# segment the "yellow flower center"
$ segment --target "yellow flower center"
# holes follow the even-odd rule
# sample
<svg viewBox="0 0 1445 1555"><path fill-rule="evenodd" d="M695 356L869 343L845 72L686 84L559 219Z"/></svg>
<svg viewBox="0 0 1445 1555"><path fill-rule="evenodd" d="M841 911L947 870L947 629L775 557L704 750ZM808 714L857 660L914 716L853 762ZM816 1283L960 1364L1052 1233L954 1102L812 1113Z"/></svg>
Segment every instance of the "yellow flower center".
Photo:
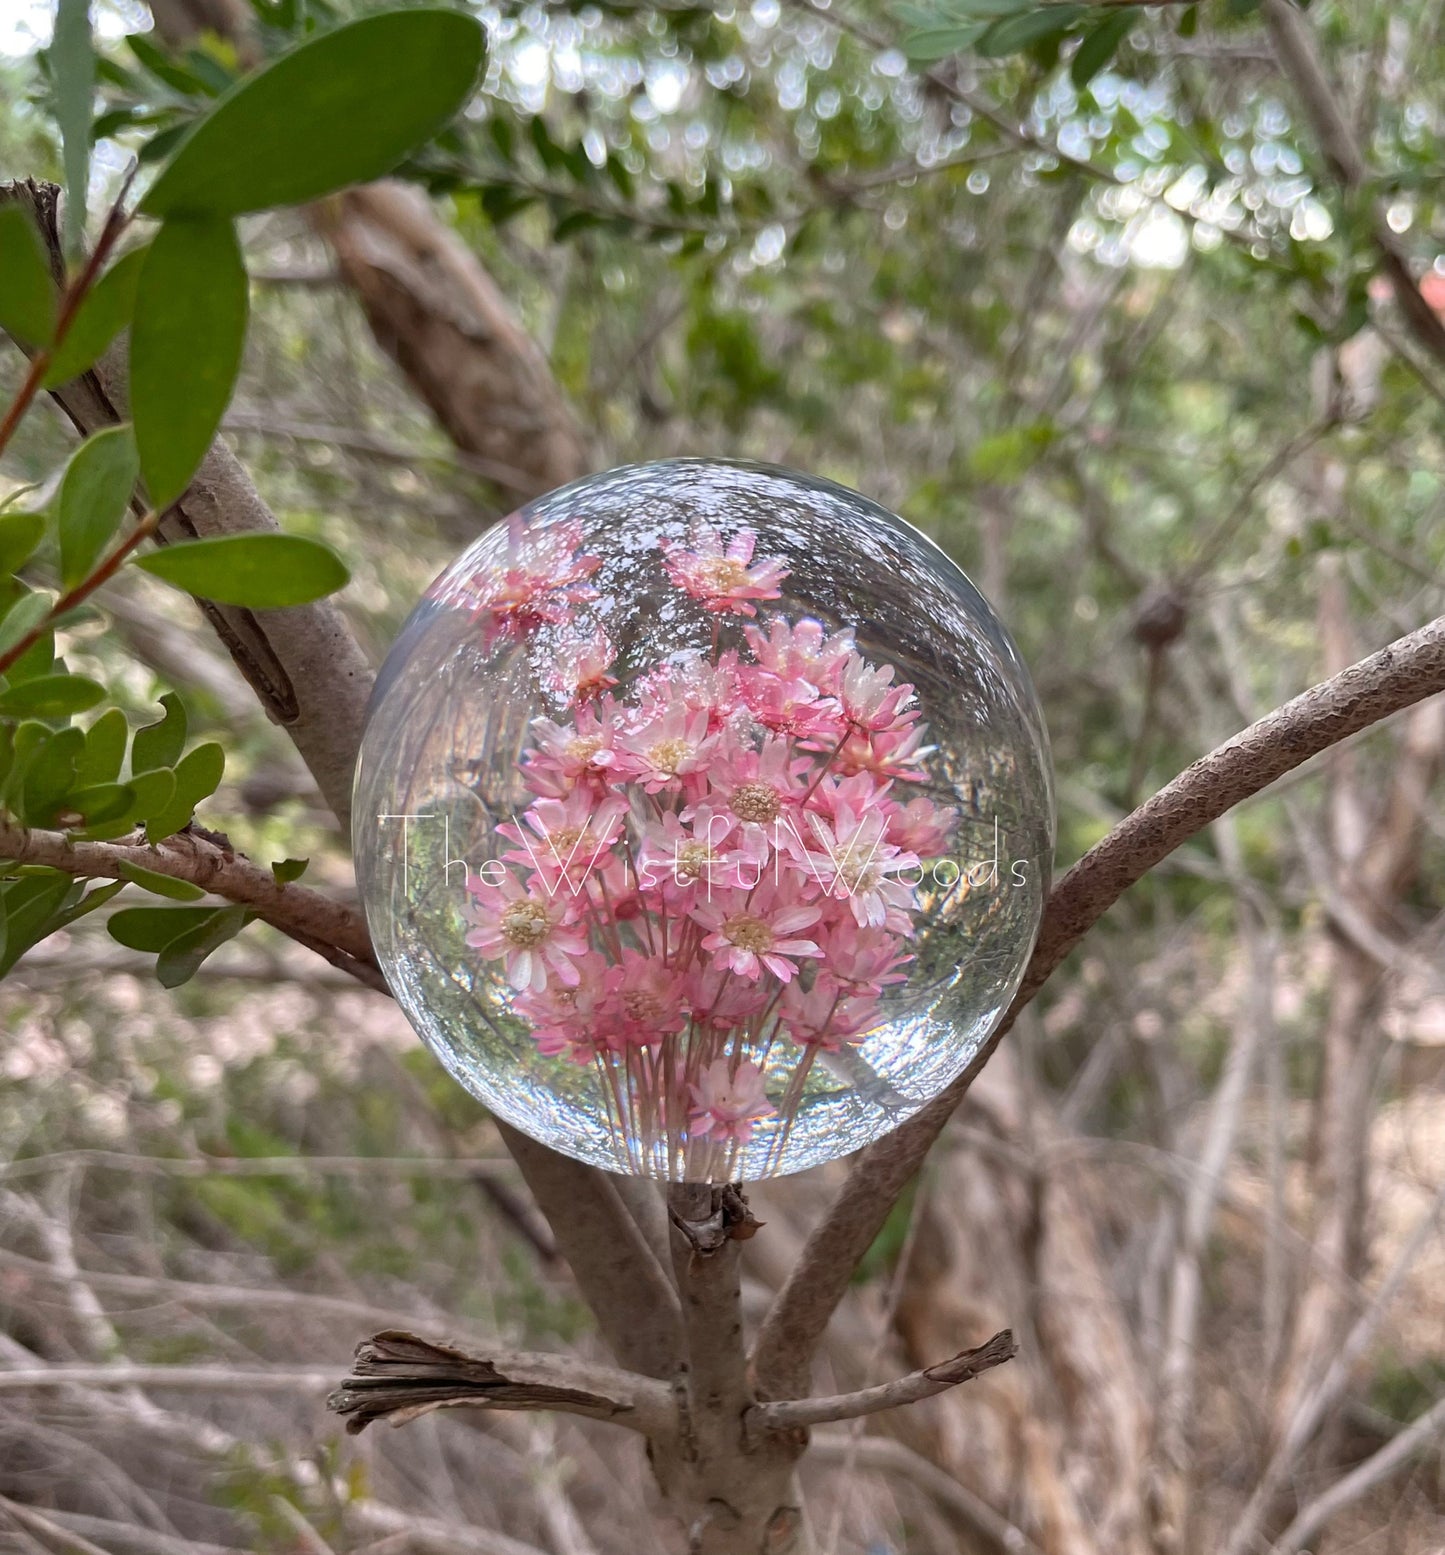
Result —
<svg viewBox="0 0 1445 1555"><path fill-rule="evenodd" d="M680 844L677 849L675 862L676 874L680 880L695 881L705 877L711 865L718 862L717 855L707 842L693 840Z"/></svg>
<svg viewBox="0 0 1445 1555"><path fill-rule="evenodd" d="M547 833L545 839L554 856L558 859L564 861L570 857L586 831L586 827L564 827Z"/></svg>
<svg viewBox="0 0 1445 1555"><path fill-rule="evenodd" d="M702 563L698 569L699 575L710 591L721 595L748 582L747 571L743 564L731 558L713 558Z"/></svg>
<svg viewBox="0 0 1445 1555"><path fill-rule="evenodd" d="M508 905L501 916L501 930L504 938L511 944L520 949L528 949L534 947L546 938L550 930L550 923L546 910L541 904L530 901L518 901Z"/></svg>
<svg viewBox="0 0 1445 1555"><path fill-rule="evenodd" d="M603 746L605 740L600 736L576 737L567 743L566 752L569 758L580 764L589 763Z"/></svg>
<svg viewBox="0 0 1445 1555"><path fill-rule="evenodd" d="M735 788L729 800L729 807L738 818L746 822L766 823L776 819L781 807L777 794L769 785L758 782L744 782Z"/></svg>
<svg viewBox="0 0 1445 1555"><path fill-rule="evenodd" d="M722 930L724 937L731 943L739 948L760 955L770 949L774 938L772 930L764 920L742 912L725 919Z"/></svg>
<svg viewBox="0 0 1445 1555"><path fill-rule="evenodd" d="M689 753L689 745L684 739L664 739L650 747L647 753L649 761L660 771L674 776L679 766Z"/></svg>

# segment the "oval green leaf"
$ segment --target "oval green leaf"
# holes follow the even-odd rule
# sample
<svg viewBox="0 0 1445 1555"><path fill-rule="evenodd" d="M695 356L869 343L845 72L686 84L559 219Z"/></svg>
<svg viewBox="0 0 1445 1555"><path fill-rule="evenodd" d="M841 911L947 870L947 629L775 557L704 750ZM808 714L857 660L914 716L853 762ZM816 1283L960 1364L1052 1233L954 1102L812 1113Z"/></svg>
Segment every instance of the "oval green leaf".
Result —
<svg viewBox="0 0 1445 1555"><path fill-rule="evenodd" d="M312 602L345 586L350 576L342 560L327 546L305 538L274 533L228 536L176 543L137 558L135 565L177 588L217 603L258 609L288 607Z"/></svg>
<svg viewBox="0 0 1445 1555"><path fill-rule="evenodd" d="M119 775L129 734L127 719L121 709L112 707L98 717L86 732L84 751L77 765L77 782L86 785L112 785Z"/></svg>
<svg viewBox="0 0 1445 1555"><path fill-rule="evenodd" d="M104 825L128 816L134 804L134 793L128 785L108 782L71 790L64 798L63 811L68 812L72 818L66 822L67 829Z"/></svg>
<svg viewBox="0 0 1445 1555"><path fill-rule="evenodd" d="M53 602L52 596L42 591L35 591L24 594L0 616L0 652L7 652L46 620L49 615Z"/></svg>
<svg viewBox="0 0 1445 1555"><path fill-rule="evenodd" d="M230 906L214 910L207 921L171 941L159 955L156 970L158 979L164 987L173 988L181 985L193 977L206 958L241 931L256 914L241 906Z"/></svg>
<svg viewBox="0 0 1445 1555"><path fill-rule="evenodd" d="M119 865L120 872L126 880L162 897L180 901L197 901L206 893L193 883L141 867L128 861L122 861Z"/></svg>
<svg viewBox="0 0 1445 1555"><path fill-rule="evenodd" d="M129 508L139 471L139 460L131 428L123 423L94 434L78 448L65 469L55 504L59 542L62 587L68 590L87 577Z"/></svg>
<svg viewBox="0 0 1445 1555"><path fill-rule="evenodd" d="M0 574L7 575L15 573L33 554L44 534L45 520L41 514L19 512L0 516Z"/></svg>
<svg viewBox="0 0 1445 1555"><path fill-rule="evenodd" d="M0 692L0 716L15 717L58 718L89 709L105 697L105 688L87 677L65 674L50 674L23 681Z"/></svg>
<svg viewBox="0 0 1445 1555"><path fill-rule="evenodd" d="M1051 4L1039 9L1003 18L991 25L975 45L976 52L984 58L1001 58L1021 51L1036 43L1060 36L1076 21L1086 13L1086 7L1072 4Z"/></svg>
<svg viewBox="0 0 1445 1555"><path fill-rule="evenodd" d="M14 202L0 206L0 327L20 342L39 347L51 341L58 308L58 294L40 235L28 213Z"/></svg>
<svg viewBox="0 0 1445 1555"><path fill-rule="evenodd" d="M190 821L198 803L212 794L220 783L224 770L225 759L222 747L213 741L198 746L186 755L173 770L174 786L173 795L165 807L147 818L146 833L148 842L154 844L178 831Z"/></svg>
<svg viewBox="0 0 1445 1555"><path fill-rule="evenodd" d="M204 213L227 216L310 201L341 188L381 177L445 126L471 96L484 52L484 32L475 20L455 11L426 8L382 13L357 20L306 42L226 93L182 142L141 203L147 214Z"/></svg>
<svg viewBox="0 0 1445 1555"><path fill-rule="evenodd" d="M232 393L244 345L248 307L247 277L231 222L217 217L167 220L152 243L140 271L131 334L130 373L131 407L141 468L153 506L163 509L181 495L210 447Z"/></svg>
<svg viewBox="0 0 1445 1555"><path fill-rule="evenodd" d="M182 935L208 924L217 909L207 907L197 908L142 907L118 910L108 919L107 928L112 938L127 948L142 951L158 952Z"/></svg>
<svg viewBox="0 0 1445 1555"><path fill-rule="evenodd" d="M88 293L77 310L61 342L56 348L43 380L44 386L50 388L69 382L93 365L132 318L140 273L148 251L148 246L131 250L115 262Z"/></svg>
<svg viewBox="0 0 1445 1555"><path fill-rule="evenodd" d="M187 717L181 699L173 692L166 692L159 700L164 713L161 720L136 730L131 749L131 771L136 774L160 768L173 768L181 758L187 731Z"/></svg>
<svg viewBox="0 0 1445 1555"><path fill-rule="evenodd" d="M81 254L84 241L96 65L92 41L89 0L58 0L49 59L54 93L56 119L61 133L67 198L65 216L65 248L71 257Z"/></svg>
<svg viewBox="0 0 1445 1555"><path fill-rule="evenodd" d="M1070 78L1075 87L1082 90L1110 63L1123 41L1133 27L1136 18L1128 7L1120 7L1117 11L1085 35L1070 64Z"/></svg>

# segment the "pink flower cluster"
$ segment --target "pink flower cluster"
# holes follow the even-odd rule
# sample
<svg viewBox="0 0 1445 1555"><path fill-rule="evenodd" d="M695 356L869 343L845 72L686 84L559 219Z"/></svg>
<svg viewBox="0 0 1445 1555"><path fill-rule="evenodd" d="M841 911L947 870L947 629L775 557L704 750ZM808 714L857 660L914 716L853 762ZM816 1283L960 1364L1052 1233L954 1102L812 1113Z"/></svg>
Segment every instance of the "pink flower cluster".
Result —
<svg viewBox="0 0 1445 1555"><path fill-rule="evenodd" d="M578 607L593 599L597 558L583 555L580 531L563 525L546 533L532 552L514 544L507 566L470 584L485 643L517 640L543 623L562 632L549 639L547 681L567 706L559 719L537 719L520 767L532 801L524 814L501 826L502 852L468 876L469 947L501 967L540 1052L596 1069L618 1141L636 1170L724 1176L764 1119L780 1149L815 1061L863 1038L881 1023L884 990L905 980L923 861L946 851L958 815L914 791L928 750L912 688L858 653L851 631L757 612L759 603L777 599L788 569L779 560L754 560L755 534L701 530L688 545L663 545L665 576L719 625L732 616L736 643L661 660L617 696L611 643Z"/></svg>

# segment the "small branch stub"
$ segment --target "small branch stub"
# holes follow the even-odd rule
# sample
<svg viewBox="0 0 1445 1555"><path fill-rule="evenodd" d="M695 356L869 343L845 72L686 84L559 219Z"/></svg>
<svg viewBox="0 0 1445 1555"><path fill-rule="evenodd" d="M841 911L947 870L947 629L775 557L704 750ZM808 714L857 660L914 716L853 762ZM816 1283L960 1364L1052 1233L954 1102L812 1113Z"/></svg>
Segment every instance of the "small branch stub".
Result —
<svg viewBox="0 0 1445 1555"><path fill-rule="evenodd" d="M715 1254L730 1240L742 1241L751 1239L765 1225L752 1215L740 1182L710 1189L703 1187L694 1197L692 1185L683 1185L673 1193L669 1207L670 1220L686 1239L697 1256L708 1257Z"/></svg>
<svg viewBox="0 0 1445 1555"><path fill-rule="evenodd" d="M499 1354L490 1358L476 1356L444 1343L433 1343L401 1330L385 1330L358 1344L352 1372L328 1398L328 1409L345 1417L348 1433L358 1434L376 1420L400 1426L441 1408L470 1407L509 1410L554 1410L612 1421L646 1432L669 1428L676 1415L665 1385L631 1374L562 1357L533 1354Z"/></svg>

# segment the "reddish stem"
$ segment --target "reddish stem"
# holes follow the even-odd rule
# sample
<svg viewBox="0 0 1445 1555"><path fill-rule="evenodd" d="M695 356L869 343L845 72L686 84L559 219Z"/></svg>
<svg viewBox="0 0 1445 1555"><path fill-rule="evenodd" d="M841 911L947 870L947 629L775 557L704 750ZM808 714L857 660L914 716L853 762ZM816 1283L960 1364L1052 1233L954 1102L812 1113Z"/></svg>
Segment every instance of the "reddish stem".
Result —
<svg viewBox="0 0 1445 1555"><path fill-rule="evenodd" d="M63 289L52 340L32 357L25 377L13 401L0 422L0 454L5 449L39 390L57 349L63 342L83 301L93 286L103 265L130 220L122 208L136 172L133 168L127 176L106 220L96 247L77 276Z"/></svg>
<svg viewBox="0 0 1445 1555"><path fill-rule="evenodd" d="M0 657L0 674L4 673L49 630L58 618L81 603L114 575L132 552L154 532L159 520L159 514L150 510L139 520L134 530L104 558L95 571L58 599L42 621Z"/></svg>

